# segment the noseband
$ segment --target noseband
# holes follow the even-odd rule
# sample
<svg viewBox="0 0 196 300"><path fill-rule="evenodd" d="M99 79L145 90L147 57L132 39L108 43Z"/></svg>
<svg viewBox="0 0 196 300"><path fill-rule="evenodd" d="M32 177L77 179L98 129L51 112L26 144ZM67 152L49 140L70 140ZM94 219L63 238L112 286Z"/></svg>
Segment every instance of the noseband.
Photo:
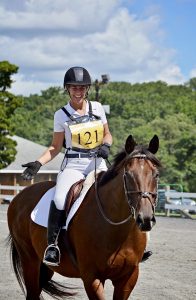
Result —
<svg viewBox="0 0 196 300"><path fill-rule="evenodd" d="M132 218L136 219L135 218L135 210L136 210L138 203L141 198L147 198L150 202L153 210L153 214L155 212L155 208L157 204L157 196L157 192L142 191L136 191L128 190L127 185L127 177L131 175L126 171L124 169L123 179L124 189L127 201L129 206L131 210L131 214L125 219L119 222L114 222L109 219L105 214L102 207L99 196L98 191L98 185L96 175L95 178L95 187L96 199L98 206L99 209L103 217L109 224L114 225L121 225L127 222ZM132 205L132 200L131 195L133 195L134 194L138 194L138 202L137 200L136 208ZM147 156L144 154L138 154L130 157L133 158L143 159L147 159ZM156 198L156 199L155 203L152 203L150 196L155 196Z"/></svg>

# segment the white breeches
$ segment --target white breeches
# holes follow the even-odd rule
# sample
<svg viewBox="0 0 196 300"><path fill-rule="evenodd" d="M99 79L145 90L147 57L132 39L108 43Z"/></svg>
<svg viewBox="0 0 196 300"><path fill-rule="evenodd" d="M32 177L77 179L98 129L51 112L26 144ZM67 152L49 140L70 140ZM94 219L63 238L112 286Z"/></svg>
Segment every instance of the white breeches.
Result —
<svg viewBox="0 0 196 300"><path fill-rule="evenodd" d="M64 170L60 171L57 177L56 189L55 193L54 200L56 207L60 210L64 209L66 200L67 194L71 186L76 182L82 179L86 178L86 177L91 171L95 170L95 159L81 158L83 159L73 159L69 160ZM102 158L97 158L96 161L96 167L97 171L103 171L107 170L107 168L105 162Z"/></svg>

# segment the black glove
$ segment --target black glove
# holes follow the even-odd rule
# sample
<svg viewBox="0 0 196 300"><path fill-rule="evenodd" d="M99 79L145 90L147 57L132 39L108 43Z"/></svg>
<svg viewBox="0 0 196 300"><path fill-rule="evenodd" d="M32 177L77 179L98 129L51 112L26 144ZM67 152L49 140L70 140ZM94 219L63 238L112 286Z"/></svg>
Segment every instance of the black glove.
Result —
<svg viewBox="0 0 196 300"><path fill-rule="evenodd" d="M101 145L97 152L97 157L101 157L105 159L107 159L109 155L110 149L110 145L105 143L106 144Z"/></svg>
<svg viewBox="0 0 196 300"><path fill-rule="evenodd" d="M25 164L23 164L22 167L27 167L24 171L21 176L22 176L24 180L30 180L34 178L34 177L37 173L42 165L39 161L34 161L36 162L32 162Z"/></svg>

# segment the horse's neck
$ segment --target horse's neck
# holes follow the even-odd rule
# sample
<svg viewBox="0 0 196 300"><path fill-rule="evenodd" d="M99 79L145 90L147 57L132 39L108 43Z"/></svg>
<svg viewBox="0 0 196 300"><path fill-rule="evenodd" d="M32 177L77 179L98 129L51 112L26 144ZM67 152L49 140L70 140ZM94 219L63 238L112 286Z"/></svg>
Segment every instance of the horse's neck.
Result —
<svg viewBox="0 0 196 300"><path fill-rule="evenodd" d="M102 204L105 208L111 212L112 207L112 211L117 213L118 214L127 214L127 210L129 209L125 193L124 186L123 175L123 171L121 171L117 176L112 179L106 184L100 188L100 196Z"/></svg>

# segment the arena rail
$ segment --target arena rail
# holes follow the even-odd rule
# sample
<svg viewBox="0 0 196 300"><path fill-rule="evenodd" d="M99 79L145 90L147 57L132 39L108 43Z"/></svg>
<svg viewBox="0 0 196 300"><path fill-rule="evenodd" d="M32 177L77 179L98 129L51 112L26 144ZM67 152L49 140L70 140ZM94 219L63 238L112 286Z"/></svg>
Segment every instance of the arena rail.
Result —
<svg viewBox="0 0 196 300"><path fill-rule="evenodd" d="M170 216L170 210L176 210L178 211L184 216L191 219L196 219L188 212L195 212L196 214L196 203L195 205L191 205L177 204L173 203L170 199L170 197L177 199L190 198L196 198L196 193L178 192L173 192L171 193L169 189L165 194L166 198L165 208L166 216Z"/></svg>
<svg viewBox="0 0 196 300"><path fill-rule="evenodd" d="M27 186L20 186L18 185L14 186L4 185L0 185L0 203L3 203L5 200L5 202L10 201L8 202L12 201L12 200L15 196L17 194ZM14 194L13 195L1 193L4 191L14 191Z"/></svg>

